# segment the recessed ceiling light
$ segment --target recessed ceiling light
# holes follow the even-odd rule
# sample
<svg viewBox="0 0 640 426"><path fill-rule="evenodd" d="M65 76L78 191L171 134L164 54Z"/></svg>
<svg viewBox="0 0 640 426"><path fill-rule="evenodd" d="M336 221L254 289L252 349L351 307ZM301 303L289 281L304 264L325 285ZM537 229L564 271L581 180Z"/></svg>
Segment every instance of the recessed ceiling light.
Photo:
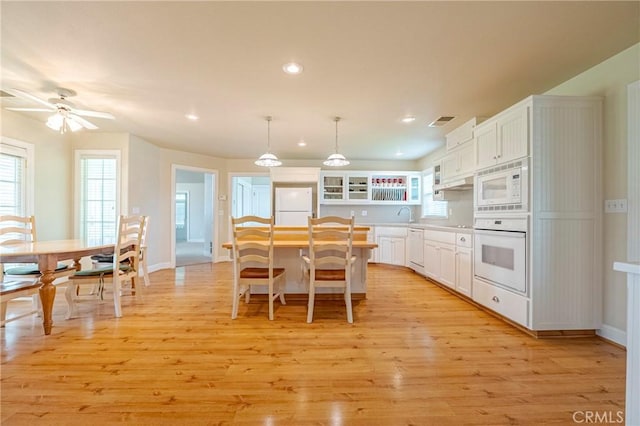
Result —
<svg viewBox="0 0 640 426"><path fill-rule="evenodd" d="M290 62L283 65L283 69L285 73L294 75L296 74L300 74L303 70L303 66L300 64L294 62Z"/></svg>
<svg viewBox="0 0 640 426"><path fill-rule="evenodd" d="M197 115L193 114L186 114L185 117L189 120L193 121L197 121L199 118Z"/></svg>
<svg viewBox="0 0 640 426"><path fill-rule="evenodd" d="M399 156L405 155L401 152L395 152L397 153L394 155Z"/></svg>
<svg viewBox="0 0 640 426"><path fill-rule="evenodd" d="M297 144L299 147L305 147L307 145L305 141L301 139Z"/></svg>
<svg viewBox="0 0 640 426"><path fill-rule="evenodd" d="M410 123L416 120L417 119L413 116L407 116L403 118L402 119L401 121L405 123Z"/></svg>

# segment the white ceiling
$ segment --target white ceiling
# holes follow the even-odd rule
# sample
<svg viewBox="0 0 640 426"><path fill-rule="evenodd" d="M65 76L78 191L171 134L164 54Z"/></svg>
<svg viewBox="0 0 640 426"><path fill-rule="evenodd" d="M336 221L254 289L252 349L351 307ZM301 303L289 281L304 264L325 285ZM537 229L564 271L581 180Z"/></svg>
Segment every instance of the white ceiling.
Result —
<svg viewBox="0 0 640 426"><path fill-rule="evenodd" d="M640 41L640 2L152 2L1 2L2 88L19 88L44 99L55 96L55 87L70 88L78 93L72 100L80 108L111 112L117 120L91 119L103 131L127 131L160 146L226 158L254 158L266 151L267 127L264 117L271 114L271 149L282 159L321 159L332 153L335 139L334 115L344 117L339 126L340 151L351 159L417 159L442 145L445 134L473 116L489 116L529 95L543 92ZM302 63L305 71L299 76L285 75L280 67L291 60ZM456 119L443 128L431 128L426 125L441 115L456 115ZM33 102L3 98L2 106L31 107ZM418 119L410 125L399 121L404 115L413 115ZM184 119L188 112L201 116L196 123ZM48 113L25 113L44 122ZM296 145L301 138L309 144L303 149Z"/></svg>

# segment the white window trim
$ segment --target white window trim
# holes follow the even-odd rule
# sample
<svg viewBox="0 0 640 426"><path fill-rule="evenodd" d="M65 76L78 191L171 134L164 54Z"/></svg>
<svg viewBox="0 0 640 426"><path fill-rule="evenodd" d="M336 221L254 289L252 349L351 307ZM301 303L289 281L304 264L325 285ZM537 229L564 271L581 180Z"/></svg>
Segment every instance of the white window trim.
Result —
<svg viewBox="0 0 640 426"><path fill-rule="evenodd" d="M80 179L81 175L80 164L80 159L84 157L94 157L99 158L108 157L112 157L116 158L117 167L116 172L119 181L118 184L119 190L116 199L116 212L121 212L122 202L126 194L123 190L124 182L122 174L121 155L121 150L75 150L74 159L74 234L74 238L80 238L80 211L81 189Z"/></svg>
<svg viewBox="0 0 640 426"><path fill-rule="evenodd" d="M424 208L427 197L425 196L427 193L424 183L424 179L425 175L434 173L434 167L430 167L422 171L421 176L423 186L422 191L421 216L421 218L428 219L448 219L449 215L448 210L448 204L446 200L441 201L439 200L432 200L435 202L441 202L445 203L445 210L444 215L426 215L425 212L425 208ZM433 195L433 188L429 194Z"/></svg>
<svg viewBox="0 0 640 426"><path fill-rule="evenodd" d="M0 145L6 145L9 147L13 147L25 150L26 154L26 163L25 182L24 182L26 190L25 195L25 215L28 216L35 215L35 145L33 144L10 138L1 135L0 140Z"/></svg>

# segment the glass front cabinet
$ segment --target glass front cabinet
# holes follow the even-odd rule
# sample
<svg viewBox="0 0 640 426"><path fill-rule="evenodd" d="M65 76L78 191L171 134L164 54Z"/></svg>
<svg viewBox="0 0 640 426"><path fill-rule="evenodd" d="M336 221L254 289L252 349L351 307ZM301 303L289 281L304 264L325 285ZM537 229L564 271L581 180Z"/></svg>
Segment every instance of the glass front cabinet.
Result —
<svg viewBox="0 0 640 426"><path fill-rule="evenodd" d="M322 198L321 203L330 204L420 204L421 192L421 176L419 172L345 172L341 173L335 172L321 172L321 187Z"/></svg>

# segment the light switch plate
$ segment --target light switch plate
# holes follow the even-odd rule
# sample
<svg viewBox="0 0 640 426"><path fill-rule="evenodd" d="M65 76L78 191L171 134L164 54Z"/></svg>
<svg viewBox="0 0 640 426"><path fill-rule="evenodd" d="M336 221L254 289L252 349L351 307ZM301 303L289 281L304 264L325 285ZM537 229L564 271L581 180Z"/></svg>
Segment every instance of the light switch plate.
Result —
<svg viewBox="0 0 640 426"><path fill-rule="evenodd" d="M605 200L605 213L627 213L627 199L614 199L612 200Z"/></svg>

